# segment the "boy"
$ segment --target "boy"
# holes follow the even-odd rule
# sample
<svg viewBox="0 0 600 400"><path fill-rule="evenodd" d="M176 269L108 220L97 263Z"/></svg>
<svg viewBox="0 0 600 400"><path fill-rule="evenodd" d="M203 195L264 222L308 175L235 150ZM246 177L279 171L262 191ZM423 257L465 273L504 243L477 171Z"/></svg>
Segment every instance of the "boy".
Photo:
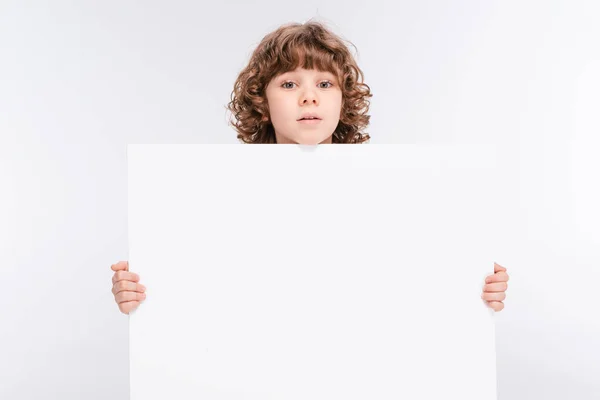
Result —
<svg viewBox="0 0 600 400"><path fill-rule="evenodd" d="M248 64L240 73L235 83L230 102L227 107L234 117L231 121L237 132L237 138L244 143L305 144L309 145L338 143L357 144L368 142L370 136L363 131L369 123L369 99L372 95L369 86L363 83L363 73L342 40L318 22L308 22L304 24L287 24L266 35L253 53ZM139 283L139 276L129 271L128 262L122 261L110 267L114 271L112 292L121 312L127 314L136 309L145 298L145 287ZM503 309L509 277L504 267L495 264L494 273L486 278L482 296L492 310L499 311Z"/></svg>

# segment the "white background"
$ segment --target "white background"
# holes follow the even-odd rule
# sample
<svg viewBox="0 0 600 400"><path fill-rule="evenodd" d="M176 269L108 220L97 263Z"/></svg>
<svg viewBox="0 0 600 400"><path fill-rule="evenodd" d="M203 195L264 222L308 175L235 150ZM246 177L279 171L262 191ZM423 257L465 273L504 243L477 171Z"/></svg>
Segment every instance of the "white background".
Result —
<svg viewBox="0 0 600 400"><path fill-rule="evenodd" d="M371 133L374 143L411 143L417 141L502 143L507 150L506 165L518 190L497 193L517 212L505 216L515 227L514 235L498 244L507 256L497 260L512 273L505 310L497 316L499 399L597 399L600 395L600 326L597 305L600 194L598 190L600 110L600 9L595 1L522 1L320 2L261 2L52 2L0 2L0 317L0 398L126 399L128 395L128 345L127 316L120 314L112 298L110 264L127 257L126 143L235 143L235 132L226 126L225 106L237 74L263 35L285 22L303 21L316 15L357 46L359 63L373 92ZM452 289L435 295L451 311ZM165 273L176 273L176 266L165 266Z"/></svg>

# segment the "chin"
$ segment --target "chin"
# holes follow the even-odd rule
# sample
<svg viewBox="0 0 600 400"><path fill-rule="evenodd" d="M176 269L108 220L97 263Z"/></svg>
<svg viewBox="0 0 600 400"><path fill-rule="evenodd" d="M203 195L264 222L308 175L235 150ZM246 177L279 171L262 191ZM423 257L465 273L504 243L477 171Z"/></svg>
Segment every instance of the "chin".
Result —
<svg viewBox="0 0 600 400"><path fill-rule="evenodd" d="M321 140L316 141L314 140L300 140L296 142L296 144L301 145L309 146L313 145L317 145L321 143L323 141Z"/></svg>
<svg viewBox="0 0 600 400"><path fill-rule="evenodd" d="M315 130L311 131L307 130L305 131L299 131L291 132L288 135L284 134L279 135L280 137L280 143L294 144L303 145L316 145L326 141L331 143L332 139L333 133L329 134Z"/></svg>
<svg viewBox="0 0 600 400"><path fill-rule="evenodd" d="M313 135L307 136L301 135L303 136L296 137L293 141L298 144L303 145L317 145L325 141L329 141L331 137L331 135Z"/></svg>

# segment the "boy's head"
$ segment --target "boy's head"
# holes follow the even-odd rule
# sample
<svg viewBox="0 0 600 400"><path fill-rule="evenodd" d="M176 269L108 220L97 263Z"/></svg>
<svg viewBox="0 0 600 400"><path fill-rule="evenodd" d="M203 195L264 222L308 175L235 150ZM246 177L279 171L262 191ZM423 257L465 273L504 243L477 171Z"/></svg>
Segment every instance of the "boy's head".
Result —
<svg viewBox="0 0 600 400"><path fill-rule="evenodd" d="M363 74L344 42L318 22L308 22L304 24L286 24L264 37L253 53L248 65L240 73L235 83L228 108L233 114L232 124L238 133L237 138L246 143L292 143L307 144L330 143L361 143L370 139L369 135L361 131L368 125L370 117L367 113L369 108L370 87L362 82ZM311 115L317 119L307 120Z"/></svg>

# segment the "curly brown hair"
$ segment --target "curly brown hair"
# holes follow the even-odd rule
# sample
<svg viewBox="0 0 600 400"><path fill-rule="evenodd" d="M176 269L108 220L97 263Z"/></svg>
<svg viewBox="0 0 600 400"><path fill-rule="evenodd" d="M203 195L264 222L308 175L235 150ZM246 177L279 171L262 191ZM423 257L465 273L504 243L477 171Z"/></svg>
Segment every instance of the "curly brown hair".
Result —
<svg viewBox="0 0 600 400"><path fill-rule="evenodd" d="M254 51L247 66L239 73L231 95L231 100L226 107L232 114L230 122L237 132L237 138L244 143L276 143L275 131L270 121L269 107L266 95L266 87L272 79L283 73L292 71L299 67L333 73L337 77L342 93L342 106L339 122L332 136L332 143L362 143L370 140L368 133L362 131L369 123L370 118L368 114L371 94L370 87L363 82L363 73L342 39L330 31L321 22L309 21L303 24L297 23L285 24L265 36Z"/></svg>

